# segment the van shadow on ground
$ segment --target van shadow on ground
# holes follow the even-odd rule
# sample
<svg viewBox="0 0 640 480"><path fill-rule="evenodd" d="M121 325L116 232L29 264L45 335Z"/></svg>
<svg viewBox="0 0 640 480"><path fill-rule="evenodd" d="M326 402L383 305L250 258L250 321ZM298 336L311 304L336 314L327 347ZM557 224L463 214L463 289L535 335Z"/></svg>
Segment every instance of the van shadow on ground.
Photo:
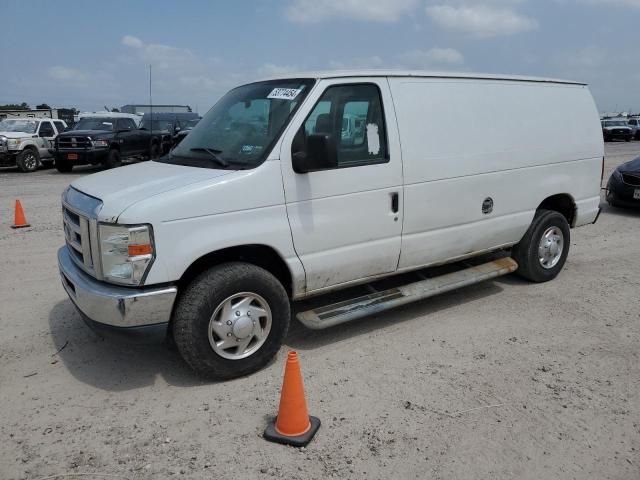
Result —
<svg viewBox="0 0 640 480"><path fill-rule="evenodd" d="M428 317L438 312L479 299L483 299L502 292L503 288L492 280L488 280L477 284L465 287L458 290L445 293L410 304L373 315L354 321L323 330L310 330L296 320L292 320L290 330L285 342L288 347L303 350L310 350L323 347L329 344L349 338L367 335L373 331L380 330L390 326L411 321L431 321ZM303 310L298 306L297 310Z"/></svg>
<svg viewBox="0 0 640 480"><path fill-rule="evenodd" d="M189 387L211 383L202 380L187 366L175 349L170 349L164 344L130 344L118 339L101 338L85 325L70 300L64 300L55 305L49 315L50 330L56 349L62 349L58 354L68 371L78 380L99 389L110 391L126 391L153 385L159 375L172 386ZM503 289L491 280L480 284L447 293L405 306L322 331L309 330L294 319L285 343L289 347L304 350L316 349L347 338L366 335L375 330L381 330L389 326L423 317L422 321L429 321L428 315L462 304L500 293Z"/></svg>
<svg viewBox="0 0 640 480"><path fill-rule="evenodd" d="M170 385L187 387L204 384L181 358L178 352L161 343L145 345L127 343L117 339L103 339L86 326L70 300L64 300L55 305L49 315L50 331L57 350L66 345L58 354L68 371L79 381L103 390L114 391L125 391L153 385L159 375Z"/></svg>

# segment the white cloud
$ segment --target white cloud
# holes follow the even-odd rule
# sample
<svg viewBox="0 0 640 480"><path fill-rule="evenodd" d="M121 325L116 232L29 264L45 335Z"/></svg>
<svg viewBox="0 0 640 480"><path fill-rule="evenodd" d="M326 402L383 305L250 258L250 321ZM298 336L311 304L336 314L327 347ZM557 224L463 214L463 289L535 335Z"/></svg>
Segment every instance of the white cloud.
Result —
<svg viewBox="0 0 640 480"><path fill-rule="evenodd" d="M417 8L420 0L292 0L286 10L286 16L291 21L299 23L317 23L331 18L383 22L394 22L404 15Z"/></svg>
<svg viewBox="0 0 640 480"><path fill-rule="evenodd" d="M87 74L77 69L69 67L61 66L54 66L47 69L47 74L51 79L68 84L80 84L84 83L87 79Z"/></svg>
<svg viewBox="0 0 640 480"><path fill-rule="evenodd" d="M427 15L438 25L444 29L461 32L468 35L480 38L486 38L498 36L509 35L536 29L538 25L536 20L520 14L507 7L487 5L466 5L454 6L447 4L431 5L426 8ZM496 2L500 4L505 2Z"/></svg>
<svg viewBox="0 0 640 480"><path fill-rule="evenodd" d="M415 50L409 51L399 56L399 59L402 64L413 68L431 68L439 66L458 66L464 64L464 56L458 50L451 48L432 48L428 50Z"/></svg>
<svg viewBox="0 0 640 480"><path fill-rule="evenodd" d="M130 35L125 35L122 39L122 44L126 46L137 48L141 48L143 46L143 42L138 38Z"/></svg>
<svg viewBox="0 0 640 480"><path fill-rule="evenodd" d="M272 77L280 75L284 75L293 72L300 71L300 68L292 65L278 65L270 63L269 64L265 64L258 68L258 75L264 77Z"/></svg>

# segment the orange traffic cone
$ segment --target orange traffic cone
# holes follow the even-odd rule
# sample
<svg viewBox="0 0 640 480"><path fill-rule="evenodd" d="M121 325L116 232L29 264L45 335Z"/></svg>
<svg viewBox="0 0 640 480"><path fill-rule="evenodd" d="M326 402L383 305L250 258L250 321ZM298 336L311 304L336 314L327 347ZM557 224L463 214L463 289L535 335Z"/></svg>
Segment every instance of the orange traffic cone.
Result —
<svg viewBox="0 0 640 480"><path fill-rule="evenodd" d="M26 220L25 216L20 200L16 199L15 206L14 224L10 227L15 229L20 228L29 227L30 225Z"/></svg>
<svg viewBox="0 0 640 480"><path fill-rule="evenodd" d="M278 414L277 418L270 421L264 433L264 438L270 441L299 447L306 446L313 438L320 426L320 419L308 415L303 383L298 357L296 351L289 351L287 360Z"/></svg>

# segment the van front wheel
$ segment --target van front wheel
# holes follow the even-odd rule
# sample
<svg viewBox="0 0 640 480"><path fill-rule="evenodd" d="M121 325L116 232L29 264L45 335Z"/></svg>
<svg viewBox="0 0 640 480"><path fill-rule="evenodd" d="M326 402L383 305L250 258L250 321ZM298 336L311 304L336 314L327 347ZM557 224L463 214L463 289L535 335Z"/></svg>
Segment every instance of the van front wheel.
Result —
<svg viewBox="0 0 640 480"><path fill-rule="evenodd" d="M566 218L558 212L549 210L538 210L531 225L520 242L512 250L512 256L519 266L517 273L521 276L533 282L544 282L554 279L559 273L563 267L568 254L570 243L570 229Z"/></svg>
<svg viewBox="0 0 640 480"><path fill-rule="evenodd" d="M179 300L174 313L173 334L176 346L184 359L199 375L212 380L225 380L250 374L265 366L276 354L288 330L290 319L290 307L287 293L279 281L267 271L254 265L238 262L233 262L217 266L199 275L186 288Z"/></svg>

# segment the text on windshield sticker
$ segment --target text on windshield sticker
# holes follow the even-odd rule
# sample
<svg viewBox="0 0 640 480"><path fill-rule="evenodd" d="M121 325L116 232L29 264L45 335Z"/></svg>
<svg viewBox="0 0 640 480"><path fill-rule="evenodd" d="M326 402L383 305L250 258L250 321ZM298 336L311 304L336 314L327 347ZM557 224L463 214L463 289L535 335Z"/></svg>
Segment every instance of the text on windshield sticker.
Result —
<svg viewBox="0 0 640 480"><path fill-rule="evenodd" d="M301 92L301 89L283 88L274 88L271 92L267 97L269 99L274 99L291 100L295 99L297 95Z"/></svg>

